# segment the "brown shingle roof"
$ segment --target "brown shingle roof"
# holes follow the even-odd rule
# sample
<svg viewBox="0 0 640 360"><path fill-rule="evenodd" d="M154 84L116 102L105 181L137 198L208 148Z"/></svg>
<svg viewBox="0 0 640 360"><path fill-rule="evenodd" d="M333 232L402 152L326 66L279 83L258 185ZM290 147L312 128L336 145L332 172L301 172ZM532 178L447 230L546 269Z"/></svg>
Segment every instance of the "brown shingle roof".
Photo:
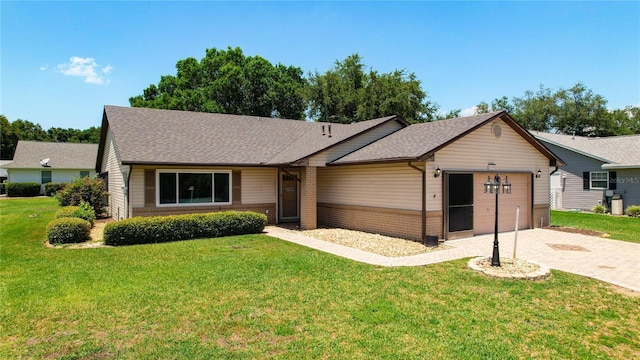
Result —
<svg viewBox="0 0 640 360"><path fill-rule="evenodd" d="M12 163L2 166L9 169L16 168L42 168L40 161L48 158L48 167L54 169L93 169L95 165L98 148L98 144L74 143L64 143L46 142L26 141L20 140L17 145Z"/></svg>
<svg viewBox="0 0 640 360"><path fill-rule="evenodd" d="M302 159L386 122L396 120L407 124L404 120L392 116L354 124L332 124L332 137L322 136L322 126L329 124L301 121L238 115L219 114L140 108L105 106L103 120L103 138L107 125L113 132L121 159L124 164L247 165L275 165L286 164ZM101 155L97 166L101 165Z"/></svg>
<svg viewBox="0 0 640 360"><path fill-rule="evenodd" d="M491 113L411 125L359 150L345 156L333 162L333 164L362 163L401 160L417 160L482 124L502 114L502 112L493 112Z"/></svg>
<svg viewBox="0 0 640 360"><path fill-rule="evenodd" d="M411 125L354 152L332 162L331 164L338 165L362 163L369 163L395 161L413 161L424 160L437 151L479 127L497 118L501 119L517 132L534 147L550 159L550 164L556 166L563 166L564 162L540 143L528 132L518 124L504 111L489 113Z"/></svg>

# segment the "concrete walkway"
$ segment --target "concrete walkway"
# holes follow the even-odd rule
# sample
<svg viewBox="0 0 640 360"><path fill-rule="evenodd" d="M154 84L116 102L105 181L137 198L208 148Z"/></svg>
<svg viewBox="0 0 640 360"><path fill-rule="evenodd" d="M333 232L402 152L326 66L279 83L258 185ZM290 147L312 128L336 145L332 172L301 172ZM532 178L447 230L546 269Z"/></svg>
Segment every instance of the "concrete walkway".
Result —
<svg viewBox="0 0 640 360"><path fill-rule="evenodd" d="M550 268L585 276L637 291L640 291L640 244L544 229L519 230L516 258L532 260ZM463 239L446 241L450 249L410 256L393 258L375 254L302 235L297 232L274 226L270 226L265 229L267 235L339 256L365 263L382 266L419 266L469 257L482 256L491 256L493 248L493 234ZM499 233L500 251L501 257L513 257L514 232Z"/></svg>

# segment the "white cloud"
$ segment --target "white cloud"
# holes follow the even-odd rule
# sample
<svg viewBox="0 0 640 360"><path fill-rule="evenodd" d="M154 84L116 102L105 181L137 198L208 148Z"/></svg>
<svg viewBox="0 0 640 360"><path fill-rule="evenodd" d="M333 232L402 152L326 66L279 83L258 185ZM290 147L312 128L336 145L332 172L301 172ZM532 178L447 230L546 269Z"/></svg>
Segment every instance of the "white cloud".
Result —
<svg viewBox="0 0 640 360"><path fill-rule="evenodd" d="M39 69L42 71L46 71L48 68L48 64L44 66L40 66Z"/></svg>
<svg viewBox="0 0 640 360"><path fill-rule="evenodd" d="M104 76L112 71L113 67L108 65L100 70L105 75L98 74L97 69L98 65L93 58L88 57L84 58L73 56L68 63L61 64L57 66L59 72L65 75L72 76L83 77L85 83L101 85L105 83L109 83L109 79Z"/></svg>
<svg viewBox="0 0 640 360"><path fill-rule="evenodd" d="M460 116L464 117L465 116L470 116L475 114L477 109L477 106L474 105L474 106L464 109L461 111Z"/></svg>

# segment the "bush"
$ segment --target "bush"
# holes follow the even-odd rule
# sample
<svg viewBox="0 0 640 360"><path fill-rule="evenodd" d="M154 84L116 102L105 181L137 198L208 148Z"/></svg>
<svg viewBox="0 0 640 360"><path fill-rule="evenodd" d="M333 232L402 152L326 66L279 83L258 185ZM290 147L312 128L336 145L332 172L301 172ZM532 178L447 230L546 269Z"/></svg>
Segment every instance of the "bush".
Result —
<svg viewBox="0 0 640 360"><path fill-rule="evenodd" d="M35 182L23 182L19 183L8 183L6 189L8 197L32 197L40 195L41 185Z"/></svg>
<svg viewBox="0 0 640 360"><path fill-rule="evenodd" d="M102 214L104 209L103 197L107 194L103 180L98 178L92 179L85 177L76 180L57 193L56 196L61 206L80 206L82 202L88 203L93 209L95 214Z"/></svg>
<svg viewBox="0 0 640 360"><path fill-rule="evenodd" d="M92 227L96 217L94 210L88 203L83 202L80 206L66 206L62 208L57 211L55 217L58 218L79 218L89 222Z"/></svg>
<svg viewBox="0 0 640 360"><path fill-rule="evenodd" d="M65 188L68 184L69 183L55 183L51 182L53 183L46 183L44 186L44 194L47 196L52 196L54 195L61 190Z"/></svg>
<svg viewBox="0 0 640 360"><path fill-rule="evenodd" d="M85 241L89 239L91 226L90 223L85 220L78 218L59 218L51 221L47 226L47 235L49 243L54 244L76 243Z"/></svg>
<svg viewBox="0 0 640 360"><path fill-rule="evenodd" d="M127 245L165 242L198 238L208 238L237 235L258 233L262 232L267 222L267 217L263 214L252 212L227 211L215 213L166 216L162 217L132 218L107 224L104 230L104 240L106 245Z"/></svg>
<svg viewBox="0 0 640 360"><path fill-rule="evenodd" d="M640 219L640 205L635 205L631 206L628 206L625 210L625 214L631 217L639 217Z"/></svg>
<svg viewBox="0 0 640 360"><path fill-rule="evenodd" d="M596 205L592 208L592 212L599 214L604 214L606 210L605 206L601 205Z"/></svg>

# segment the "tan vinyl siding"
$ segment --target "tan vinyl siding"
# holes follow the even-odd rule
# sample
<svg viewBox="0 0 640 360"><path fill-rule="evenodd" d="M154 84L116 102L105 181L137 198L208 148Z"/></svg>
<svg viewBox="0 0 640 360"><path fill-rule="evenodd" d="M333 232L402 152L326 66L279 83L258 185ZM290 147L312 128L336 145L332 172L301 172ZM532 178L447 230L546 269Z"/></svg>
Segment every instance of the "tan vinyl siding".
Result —
<svg viewBox="0 0 640 360"><path fill-rule="evenodd" d="M121 171L118 151L112 135L111 128L107 132L107 136L105 142L104 156L102 161L103 167L100 172L108 172L109 196L109 204L108 211L113 218L118 220L124 218L126 214L123 187L123 176Z"/></svg>
<svg viewBox="0 0 640 360"><path fill-rule="evenodd" d="M436 153L433 162L428 162L427 177L428 181L427 186L427 206L430 211L442 209L443 200L440 191L443 177L434 178L433 174L438 166L444 171L461 171L480 172L488 170L488 163L492 162L496 164L492 173L515 172L522 172L535 173L539 168L543 173L542 177L534 180L533 184L534 190L533 204L549 204L549 160L523 138L501 120L496 120L478 129L449 145ZM492 125L496 122L500 124L502 132L500 137L494 137L492 133Z"/></svg>
<svg viewBox="0 0 640 360"><path fill-rule="evenodd" d="M131 201L132 207L145 207L145 168L134 167L131 171L130 182L130 187Z"/></svg>
<svg viewBox="0 0 640 360"><path fill-rule="evenodd" d="M390 121L372 130L358 136L346 142L326 150L310 158L309 159L309 166L324 167L328 163L365 146L402 128L402 125L396 121Z"/></svg>
<svg viewBox="0 0 640 360"><path fill-rule="evenodd" d="M277 169L273 168L241 168L241 190L242 204L275 203L277 198L276 190L277 176Z"/></svg>
<svg viewBox="0 0 640 360"><path fill-rule="evenodd" d="M421 210L421 198L422 174L405 163L397 164L387 164L376 165L363 165L328 167L318 168L318 183L317 194L319 203L352 205L409 210Z"/></svg>
<svg viewBox="0 0 640 360"><path fill-rule="evenodd" d="M277 169L273 168L247 168L225 167L191 167L187 169L208 170L226 170L241 171L241 204L253 204L276 203L276 191ZM145 207L144 193L145 189L144 178L144 169L156 169L153 167L136 167L132 170L130 183L132 198L132 205L134 208L141 207ZM185 169L185 167L165 167L161 169Z"/></svg>

